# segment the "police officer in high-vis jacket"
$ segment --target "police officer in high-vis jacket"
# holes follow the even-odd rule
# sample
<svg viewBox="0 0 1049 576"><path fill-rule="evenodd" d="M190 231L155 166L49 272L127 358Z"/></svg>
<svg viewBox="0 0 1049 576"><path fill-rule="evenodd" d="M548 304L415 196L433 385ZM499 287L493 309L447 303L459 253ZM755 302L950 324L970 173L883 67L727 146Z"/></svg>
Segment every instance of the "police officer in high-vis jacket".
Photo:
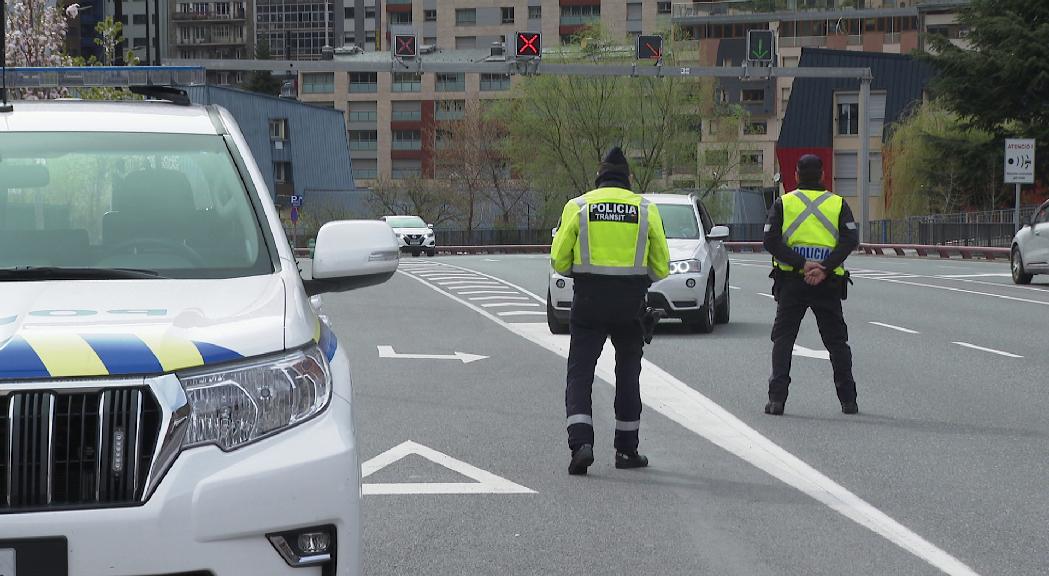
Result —
<svg viewBox="0 0 1049 576"><path fill-rule="evenodd" d="M574 296L570 320L571 341L568 362L566 398L568 439L571 455L569 474L584 475L594 460L593 451L594 436L591 393L596 363L609 336L616 351L615 430L616 468L640 468L648 465L648 459L637 453L641 408L639 385L643 340L641 318L646 307L647 290L651 283L666 277L669 272L669 251L657 206L630 191L629 165L621 150L617 146L608 152L601 163L595 190L567 202L551 250L552 265L557 272L574 278Z"/></svg>
<svg viewBox="0 0 1049 576"><path fill-rule="evenodd" d="M824 345L829 352L838 399L845 414L858 413L856 385L852 370L852 356L842 306L849 280L843 265L845 260L859 245L857 227L850 209L840 196L826 190L822 183L824 174L821 158L814 155L803 155L797 163L798 189L776 200L765 228L764 247L773 257L774 294L778 305L771 336L773 342L772 373L769 382L769 401L765 407L765 414L782 415L787 400L793 347L803 318L809 308L813 310Z"/></svg>

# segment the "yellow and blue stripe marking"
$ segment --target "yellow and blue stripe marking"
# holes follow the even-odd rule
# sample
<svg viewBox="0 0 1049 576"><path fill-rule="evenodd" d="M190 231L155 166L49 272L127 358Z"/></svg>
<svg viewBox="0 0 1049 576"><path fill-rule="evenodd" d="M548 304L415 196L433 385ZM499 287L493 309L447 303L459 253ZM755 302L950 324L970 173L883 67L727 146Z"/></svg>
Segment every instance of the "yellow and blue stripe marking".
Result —
<svg viewBox="0 0 1049 576"><path fill-rule="evenodd" d="M0 379L17 379L154 374L242 359L239 353L217 345L161 335L41 333L28 332L16 336L0 349Z"/></svg>
<svg viewBox="0 0 1049 576"><path fill-rule="evenodd" d="M325 322L322 321L318 318L316 322L313 339L318 345L329 362L333 359L338 346L337 338Z"/></svg>

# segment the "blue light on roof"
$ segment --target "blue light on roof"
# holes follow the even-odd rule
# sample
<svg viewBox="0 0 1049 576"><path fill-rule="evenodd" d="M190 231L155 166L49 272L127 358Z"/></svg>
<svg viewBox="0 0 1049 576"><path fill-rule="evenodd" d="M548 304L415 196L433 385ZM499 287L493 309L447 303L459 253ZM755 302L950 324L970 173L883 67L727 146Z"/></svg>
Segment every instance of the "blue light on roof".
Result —
<svg viewBox="0 0 1049 576"><path fill-rule="evenodd" d="M6 69L6 83L8 88L35 88L122 87L156 85L161 86L192 86L205 84L205 68L195 66L86 66L84 67L18 67Z"/></svg>

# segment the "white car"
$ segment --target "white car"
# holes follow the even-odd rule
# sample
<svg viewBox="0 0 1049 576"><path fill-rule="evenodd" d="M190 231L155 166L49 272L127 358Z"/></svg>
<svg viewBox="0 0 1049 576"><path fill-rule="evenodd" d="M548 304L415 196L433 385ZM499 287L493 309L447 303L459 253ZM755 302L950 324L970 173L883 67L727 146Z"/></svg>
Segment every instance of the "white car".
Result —
<svg viewBox="0 0 1049 576"><path fill-rule="evenodd" d="M661 216L670 251L670 276L651 285L648 294L649 305L663 310L667 318L677 318L694 331L705 333L711 332L716 324L730 322L729 264L726 249L722 242L729 237L729 229L724 226L715 226L702 202L693 196L670 194L646 194L645 198L656 204ZM547 322L552 333L559 334L568 332L573 293L572 279L551 271L547 297Z"/></svg>
<svg viewBox="0 0 1049 576"><path fill-rule="evenodd" d="M401 252L410 252L413 256L418 256L423 253L433 257L436 253L436 247L435 236L431 225L426 224L424 220L417 216L405 216L383 216L382 218L393 230L398 240Z"/></svg>
<svg viewBox="0 0 1049 576"><path fill-rule="evenodd" d="M0 574L7 576L130 576L168 574L227 576L359 575L361 558L360 477L348 359L345 348L312 308L309 296L384 282L397 270L398 248L386 224L376 221L327 222L319 231L311 275L303 280L263 177L234 118L225 109L154 101L130 103L16 102L0 123Z"/></svg>
<svg viewBox="0 0 1049 576"><path fill-rule="evenodd" d="M1019 284L1029 284L1035 274L1049 274L1049 200L1039 207L1033 216L1029 224L1025 224L1015 235L1012 243L1011 254L1011 270L1014 283Z"/></svg>

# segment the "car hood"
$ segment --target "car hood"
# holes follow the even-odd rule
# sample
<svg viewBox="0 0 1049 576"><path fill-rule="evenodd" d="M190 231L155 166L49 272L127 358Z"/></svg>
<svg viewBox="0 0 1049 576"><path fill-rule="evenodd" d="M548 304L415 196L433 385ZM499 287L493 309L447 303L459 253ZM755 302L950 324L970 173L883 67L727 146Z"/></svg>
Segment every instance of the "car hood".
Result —
<svg viewBox="0 0 1049 576"><path fill-rule="evenodd" d="M398 234L417 234L424 235L428 233L432 232L432 230L428 228L393 228L394 232Z"/></svg>
<svg viewBox="0 0 1049 576"><path fill-rule="evenodd" d="M700 240L688 239L667 239L670 255L672 261L689 259L697 257L697 250L702 243Z"/></svg>
<svg viewBox="0 0 1049 576"><path fill-rule="evenodd" d="M0 284L0 379L153 374L213 364L285 349L285 287L278 275L216 280L130 280L13 282Z"/></svg>

